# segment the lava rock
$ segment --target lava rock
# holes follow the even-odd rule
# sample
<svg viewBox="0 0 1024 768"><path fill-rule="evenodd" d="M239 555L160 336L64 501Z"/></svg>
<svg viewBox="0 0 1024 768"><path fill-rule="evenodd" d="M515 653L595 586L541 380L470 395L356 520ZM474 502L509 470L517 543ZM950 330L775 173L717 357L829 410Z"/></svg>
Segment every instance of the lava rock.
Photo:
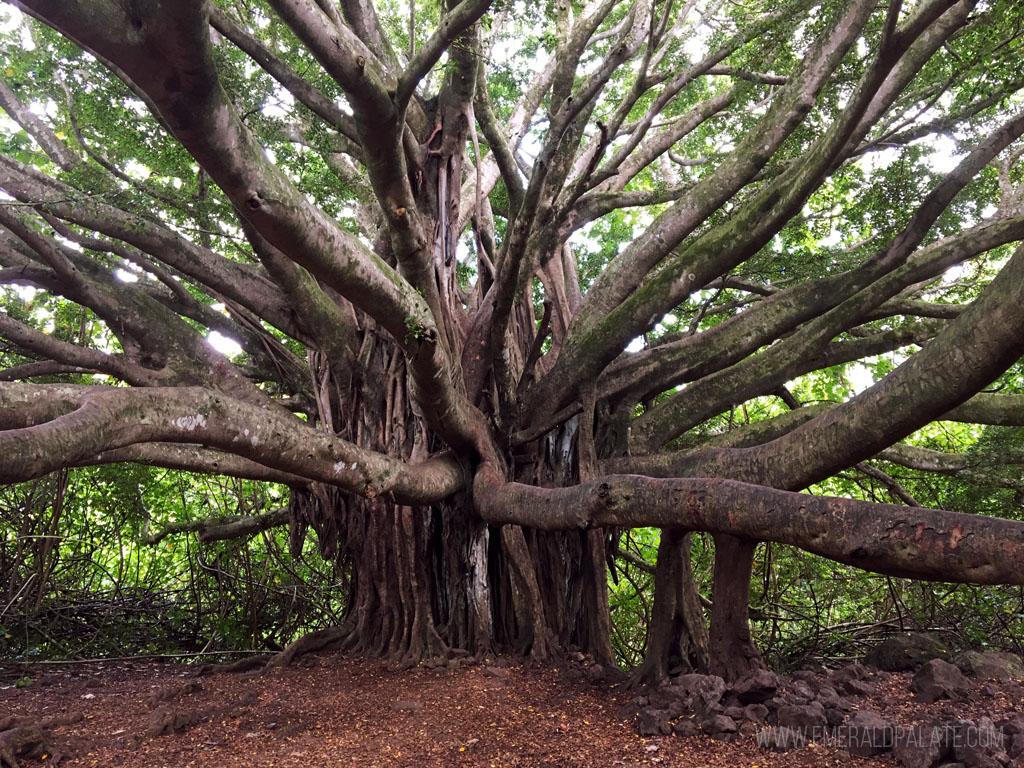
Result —
<svg viewBox="0 0 1024 768"><path fill-rule="evenodd" d="M854 662L835 669L830 674L830 678L832 683L837 689L842 687L843 683L849 680L866 680L872 677L872 672L864 665Z"/></svg>
<svg viewBox="0 0 1024 768"><path fill-rule="evenodd" d="M951 748L948 729L935 725L930 726L920 725L909 729L899 729L893 751L894 758L905 768L930 768L950 756Z"/></svg>
<svg viewBox="0 0 1024 768"><path fill-rule="evenodd" d="M801 730L805 731L810 739L814 740L818 734L823 734L827 724L827 717L824 709L818 701L809 704L793 705L780 708L777 715L777 726Z"/></svg>
<svg viewBox="0 0 1024 768"><path fill-rule="evenodd" d="M821 685L817 690L816 698L826 709L832 707L837 707L839 703L839 696L835 688L830 685Z"/></svg>
<svg viewBox="0 0 1024 768"><path fill-rule="evenodd" d="M846 749L852 755L862 757L870 757L885 753L893 748L895 739L895 730L892 724L877 713L869 710L864 710L854 713L848 720L845 729Z"/></svg>
<svg viewBox="0 0 1024 768"><path fill-rule="evenodd" d="M737 733L738 729L737 723L732 718L725 715L714 715L701 722L701 730L706 734L713 736L723 736Z"/></svg>
<svg viewBox="0 0 1024 768"><path fill-rule="evenodd" d="M742 704L762 703L775 696L779 689L779 679L776 674L768 670L759 670L752 675L738 682L733 688L734 693Z"/></svg>
<svg viewBox="0 0 1024 768"><path fill-rule="evenodd" d="M950 660L951 656L949 649L931 635L920 633L901 633L885 639L869 651L864 660L867 665L890 672L911 671L918 669L927 662L936 659Z"/></svg>
<svg viewBox="0 0 1024 768"><path fill-rule="evenodd" d="M689 698L693 711L704 714L719 703L726 691L725 681L720 676L712 675L688 674L676 678L672 687L685 693Z"/></svg>
<svg viewBox="0 0 1024 768"><path fill-rule="evenodd" d="M807 682L800 680L792 680L787 684L786 688L788 692L796 696L806 702L813 701L817 696L812 688Z"/></svg>
<svg viewBox="0 0 1024 768"><path fill-rule="evenodd" d="M875 691L875 685L865 680L854 679L845 681L842 685L844 692L856 696L869 696Z"/></svg>
<svg viewBox="0 0 1024 768"><path fill-rule="evenodd" d="M799 670L795 672L791 676L793 680L799 680L807 683L813 686L818 682L818 675L813 670Z"/></svg>
<svg viewBox="0 0 1024 768"><path fill-rule="evenodd" d="M837 707L830 707L825 709L825 713L827 725L831 728L836 728L842 724L846 716L845 712Z"/></svg>
<svg viewBox="0 0 1024 768"><path fill-rule="evenodd" d="M670 720L669 711L661 709L652 709L648 708L641 711L638 717L637 732L642 736L650 736L668 734L672 732L672 726L669 721Z"/></svg>
<svg viewBox="0 0 1024 768"><path fill-rule="evenodd" d="M688 737L695 736L698 731L697 725L691 719L685 718L675 723L673 730L676 736L683 737Z"/></svg>
<svg viewBox="0 0 1024 768"><path fill-rule="evenodd" d="M749 721L742 721L739 725L738 735L745 737L754 736L761 728L761 724Z"/></svg>
<svg viewBox="0 0 1024 768"><path fill-rule="evenodd" d="M958 721L953 730L953 756L969 768L1001 768L1003 761L998 758L1010 759L1004 752L1003 735L989 717L982 716L976 723L969 721Z"/></svg>
<svg viewBox="0 0 1024 768"><path fill-rule="evenodd" d="M768 716L769 712L768 708L764 704L757 703L747 705L743 710L742 719L757 723L761 723L765 722Z"/></svg>
<svg viewBox="0 0 1024 768"><path fill-rule="evenodd" d="M1024 756L1024 734L1013 734L1010 739L1007 750L1010 757L1013 758L1019 758Z"/></svg>
<svg viewBox="0 0 1024 768"><path fill-rule="evenodd" d="M933 659L922 666L914 676L911 685L911 689L922 701L930 703L943 698L956 698L965 693L968 687L968 682L956 666L940 659Z"/></svg>
<svg viewBox="0 0 1024 768"><path fill-rule="evenodd" d="M1009 735L1024 734L1024 713L1017 713L1000 721L998 725L1002 732Z"/></svg>
<svg viewBox="0 0 1024 768"><path fill-rule="evenodd" d="M631 720L638 716L641 710L649 704L648 697L635 697L623 703L617 711L616 715L619 720L626 721Z"/></svg>
<svg viewBox="0 0 1024 768"><path fill-rule="evenodd" d="M1013 653L991 652L982 653L969 651L962 654L957 658L956 663L959 668L964 674L981 679L1020 680L1024 679L1024 662L1021 657Z"/></svg>

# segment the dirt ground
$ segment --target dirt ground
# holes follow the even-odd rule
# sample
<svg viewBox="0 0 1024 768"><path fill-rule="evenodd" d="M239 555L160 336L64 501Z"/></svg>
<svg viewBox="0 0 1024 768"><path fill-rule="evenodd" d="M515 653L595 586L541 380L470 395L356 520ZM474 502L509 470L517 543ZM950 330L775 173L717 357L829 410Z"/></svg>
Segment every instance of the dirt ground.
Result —
<svg viewBox="0 0 1024 768"><path fill-rule="evenodd" d="M21 722L56 723L49 729L53 736L34 757L20 759L22 766L51 765L56 755L65 767L120 766L183 768L190 766L360 766L490 766L665 766L751 768L848 765L869 768L893 764L892 758L859 759L830 747L813 745L786 753L762 752L748 735L728 744L702 736L640 738L631 723L618 720L616 712L635 693L587 683L573 666L560 669L508 666L499 661L450 669L393 671L378 662L323 655L305 658L294 667L247 673L197 676L197 666L171 663L113 662L68 666L40 666L15 673L5 664L0 693L0 715L31 718ZM909 693L909 675L892 675L880 682L875 693L856 702L859 709L872 709L904 724L954 710L966 716L999 715L1024 709L1024 686L1014 683L978 685L969 701L936 705L917 704ZM28 676L33 684L15 689L14 680Z"/></svg>

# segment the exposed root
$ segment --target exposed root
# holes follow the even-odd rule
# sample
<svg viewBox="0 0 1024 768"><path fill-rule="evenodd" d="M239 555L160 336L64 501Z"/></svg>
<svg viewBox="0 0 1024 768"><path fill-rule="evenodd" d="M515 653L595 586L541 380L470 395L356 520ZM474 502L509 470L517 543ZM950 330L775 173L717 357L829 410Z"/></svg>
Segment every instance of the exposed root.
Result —
<svg viewBox="0 0 1024 768"><path fill-rule="evenodd" d="M173 685L159 690L151 694L145 701L145 705L151 709L156 707L161 704L170 702L183 696L198 692L202 690L202 685L198 681L192 680L177 685Z"/></svg>
<svg viewBox="0 0 1024 768"><path fill-rule="evenodd" d="M246 657L232 663L223 665L219 671L237 674L247 672L265 667L273 657L262 655L255 655Z"/></svg>
<svg viewBox="0 0 1024 768"><path fill-rule="evenodd" d="M273 656L267 664L267 668L288 666L298 657L305 654L334 647L344 642L349 637L349 630L344 627L333 627L311 632L301 637L288 646L285 650Z"/></svg>
<svg viewBox="0 0 1024 768"><path fill-rule="evenodd" d="M81 720L81 714L68 717L47 719L40 721L29 718L22 718L10 716L0 719L0 767L21 768L18 758L41 759L45 755L49 764L58 765L63 756L54 743L54 736L51 729L58 726L72 724Z"/></svg>

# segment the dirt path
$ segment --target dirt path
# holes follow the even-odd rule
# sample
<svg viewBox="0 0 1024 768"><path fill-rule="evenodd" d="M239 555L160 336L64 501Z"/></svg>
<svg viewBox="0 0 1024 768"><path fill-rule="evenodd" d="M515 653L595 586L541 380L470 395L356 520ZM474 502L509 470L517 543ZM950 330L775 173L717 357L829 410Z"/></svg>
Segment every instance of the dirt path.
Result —
<svg viewBox="0 0 1024 768"><path fill-rule="evenodd" d="M37 722L52 718L78 721L56 726L44 758L22 759L22 766L51 764L54 752L63 752L62 766L124 766L182 768L189 766L360 766L495 766L629 766L633 765L753 767L857 765L865 768L887 764L885 759L859 760L831 748L812 746L784 754L758 751L751 736L726 744L703 736L639 738L632 724L617 720L616 711L631 694L592 686L567 670L468 665L454 670L389 671L379 663L330 656L304 659L306 665L242 675L222 674L197 678L195 667L181 665L108 663L31 672L32 686L0 690L0 715L27 716ZM863 705L912 717L914 705L898 675ZM990 710L1014 710L1024 705L1019 687L992 697Z"/></svg>

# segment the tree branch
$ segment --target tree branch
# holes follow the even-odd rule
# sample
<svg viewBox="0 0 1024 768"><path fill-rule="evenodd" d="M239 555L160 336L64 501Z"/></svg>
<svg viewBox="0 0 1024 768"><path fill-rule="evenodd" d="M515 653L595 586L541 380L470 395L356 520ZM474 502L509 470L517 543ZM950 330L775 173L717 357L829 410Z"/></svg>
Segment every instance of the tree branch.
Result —
<svg viewBox="0 0 1024 768"><path fill-rule="evenodd" d="M612 475L568 488L539 488L516 483L503 483L489 466L479 470L473 484L474 500L483 518L492 524L513 524L547 530L584 530L594 527L655 527L733 535L755 540L788 544L858 568L894 576L985 584L1024 584L1024 523L999 518L788 492L729 480L700 478L664 479L632 475Z"/></svg>
<svg viewBox="0 0 1024 768"><path fill-rule="evenodd" d="M0 471L0 482L14 482L38 477L63 466L91 459L102 452L137 444L163 441L193 443L223 450L283 471L345 488L369 498L387 494L401 503L427 503L447 497L464 483L458 464L448 458L437 458L413 465L361 448L276 410L265 409L258 420L252 420L252 405L208 390L192 387L132 389L89 386L16 384L0 383L0 430L0 453L7 457Z"/></svg>

